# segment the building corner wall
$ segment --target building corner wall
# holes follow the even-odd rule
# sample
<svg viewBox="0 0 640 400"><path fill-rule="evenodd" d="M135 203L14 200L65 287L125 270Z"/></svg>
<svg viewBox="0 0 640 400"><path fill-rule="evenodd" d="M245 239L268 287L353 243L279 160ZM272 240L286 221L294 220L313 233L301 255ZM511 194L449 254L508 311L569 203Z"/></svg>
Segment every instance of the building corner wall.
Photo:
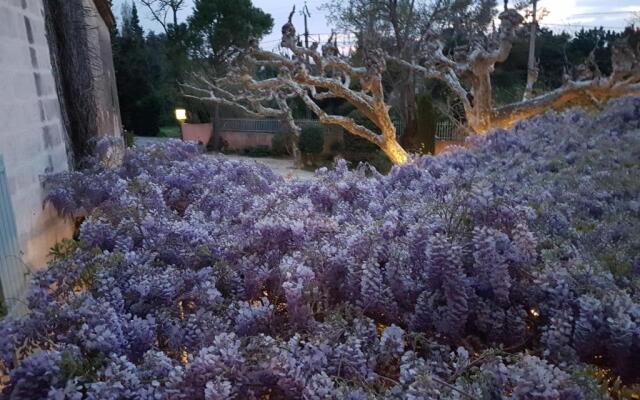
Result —
<svg viewBox="0 0 640 400"><path fill-rule="evenodd" d="M93 53L100 56L98 60L92 60L91 64L94 86L94 96L97 108L97 130L96 135L103 136L122 136L122 124L121 120L111 42L111 28L101 14L94 0L82 0L85 13L89 46Z"/></svg>
<svg viewBox="0 0 640 400"><path fill-rule="evenodd" d="M47 174L65 171L69 168L64 126L52 68L46 32L42 0L0 0L0 120L0 152L3 156L8 189L13 207L22 262L25 273L44 268L50 248L61 239L71 236L74 228L71 222L62 219L49 207L43 207L44 191L41 179Z"/></svg>

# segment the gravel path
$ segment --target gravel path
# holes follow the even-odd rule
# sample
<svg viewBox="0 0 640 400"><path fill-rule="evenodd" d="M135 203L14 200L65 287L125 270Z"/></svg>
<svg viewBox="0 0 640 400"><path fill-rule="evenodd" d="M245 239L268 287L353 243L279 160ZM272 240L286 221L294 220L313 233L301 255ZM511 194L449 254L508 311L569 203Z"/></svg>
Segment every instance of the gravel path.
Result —
<svg viewBox="0 0 640 400"><path fill-rule="evenodd" d="M134 146L139 147L143 147L151 145L156 144L162 143L163 141L168 140L168 138L156 137L147 137L135 136L134 139Z"/></svg>
<svg viewBox="0 0 640 400"><path fill-rule="evenodd" d="M242 161L252 163L261 163L273 170L273 172L287 179L294 179L294 178L306 180L314 179L314 173L309 171L294 168L293 160L289 159L279 159L263 157L256 158L238 155L231 155L219 153L208 153L207 155L211 157L224 158L224 159ZM162 143L167 138L149 137L134 137L134 145L142 147L155 144Z"/></svg>
<svg viewBox="0 0 640 400"><path fill-rule="evenodd" d="M279 159L263 157L258 158L236 155L230 155L218 153L210 153L209 156L252 163L258 163L263 164L270 168L275 173L287 179L298 179L309 180L314 179L315 176L313 172L305 170L298 169L294 167L293 160L289 159Z"/></svg>

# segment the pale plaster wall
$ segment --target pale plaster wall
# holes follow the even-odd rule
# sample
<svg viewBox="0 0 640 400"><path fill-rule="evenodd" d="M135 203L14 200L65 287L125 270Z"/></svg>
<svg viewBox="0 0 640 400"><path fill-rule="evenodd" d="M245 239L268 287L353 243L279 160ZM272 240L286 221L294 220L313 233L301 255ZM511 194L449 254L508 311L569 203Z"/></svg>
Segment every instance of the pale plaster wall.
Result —
<svg viewBox="0 0 640 400"><path fill-rule="evenodd" d="M41 181L43 174L60 172L68 169L67 147L45 31L44 15L42 0L0 0L0 152L4 158L8 184L18 231L18 236L25 268L36 270L44 267L50 247L63 238L71 235L73 231L72 224L58 217L49 207L43 209L44 192Z"/></svg>

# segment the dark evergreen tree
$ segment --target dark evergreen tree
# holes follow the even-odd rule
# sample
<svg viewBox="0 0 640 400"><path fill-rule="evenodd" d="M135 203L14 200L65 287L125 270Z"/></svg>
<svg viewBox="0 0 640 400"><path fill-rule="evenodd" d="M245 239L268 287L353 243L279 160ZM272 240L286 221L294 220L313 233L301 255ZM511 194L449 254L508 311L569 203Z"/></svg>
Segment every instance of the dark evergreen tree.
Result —
<svg viewBox="0 0 640 400"><path fill-rule="evenodd" d="M273 25L272 16L253 6L251 0L238 0L234 1L220 0L195 0L194 5L194 13L189 19L189 28L192 35L190 48L195 58L207 60L209 65L215 68L220 68L235 54L238 47L246 47L252 38L258 39L271 32Z"/></svg>
<svg viewBox="0 0 640 400"><path fill-rule="evenodd" d="M158 88L161 75L152 61L154 53L149 47L144 36L144 31L140 23L135 3L130 7L124 6L122 17L122 30L114 37L114 60L122 119L125 129L131 131L135 134L153 136L158 134L162 109L162 96Z"/></svg>

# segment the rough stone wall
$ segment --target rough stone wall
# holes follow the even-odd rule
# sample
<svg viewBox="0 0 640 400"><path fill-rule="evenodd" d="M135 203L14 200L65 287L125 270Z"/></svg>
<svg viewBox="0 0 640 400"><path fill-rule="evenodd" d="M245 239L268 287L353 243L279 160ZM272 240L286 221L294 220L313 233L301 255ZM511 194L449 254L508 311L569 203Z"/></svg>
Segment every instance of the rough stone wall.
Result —
<svg viewBox="0 0 640 400"><path fill-rule="evenodd" d="M38 269L44 267L50 247L63 238L71 235L73 226L61 219L48 207L43 209L44 192L41 181L44 174L64 171L69 168L64 128L52 70L46 33L42 0L0 0L0 152L3 156L6 169L7 179L18 231L18 236L25 268Z"/></svg>
<svg viewBox="0 0 640 400"><path fill-rule="evenodd" d="M85 11L85 18L87 29L87 37L92 58L91 66L94 83L93 87L95 102L97 109L97 130L96 135L122 136L122 124L120 115L113 59L111 40L111 30L100 14L94 0L82 0Z"/></svg>
<svg viewBox="0 0 640 400"><path fill-rule="evenodd" d="M458 146L465 146L465 141L461 140L460 141L446 140L436 140L435 145L435 155L441 154L448 151L452 148Z"/></svg>
<svg viewBox="0 0 640 400"><path fill-rule="evenodd" d="M257 132L227 131L222 131L220 134L228 149L235 151L239 151L256 148L257 147L265 147L272 148L273 138L274 134ZM327 130L324 134L324 141L322 153L324 155L331 155L335 153L333 147L337 144L344 142L343 133L340 131L331 131ZM189 140L192 139L184 135L185 140Z"/></svg>
<svg viewBox="0 0 640 400"><path fill-rule="evenodd" d="M77 162L90 153L92 140L99 136L122 136L121 124L110 37L112 16L105 0L44 0L45 16L48 26L50 48L53 55L55 74L59 88L59 94L63 97L64 110L74 157ZM109 22L105 22L105 11L110 18ZM96 7L96 3L101 4L101 11Z"/></svg>
<svg viewBox="0 0 640 400"><path fill-rule="evenodd" d="M272 148L272 140L274 135L269 133L224 131L220 133L220 135L228 149L236 151L251 149L258 147L265 147Z"/></svg>

